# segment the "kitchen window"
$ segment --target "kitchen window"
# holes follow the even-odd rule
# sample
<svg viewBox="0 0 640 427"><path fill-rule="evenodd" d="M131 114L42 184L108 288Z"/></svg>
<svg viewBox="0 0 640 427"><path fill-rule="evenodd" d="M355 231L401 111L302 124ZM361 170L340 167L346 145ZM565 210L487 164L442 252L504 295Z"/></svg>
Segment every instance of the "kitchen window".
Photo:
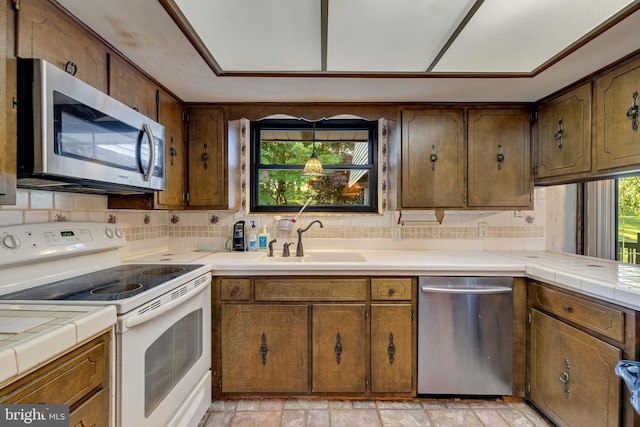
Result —
<svg viewBox="0 0 640 427"><path fill-rule="evenodd" d="M631 263L640 264L640 176L630 176L632 177L621 178L616 180L617 188L616 194L617 204L617 252L619 261Z"/></svg>
<svg viewBox="0 0 640 427"><path fill-rule="evenodd" d="M266 120L251 122L250 212L297 212L310 197L312 201L305 210L315 212L378 212L378 140L377 136L378 122L352 119L328 119L312 122L301 120ZM314 151L324 170L319 176L308 176L302 173L306 163Z"/></svg>

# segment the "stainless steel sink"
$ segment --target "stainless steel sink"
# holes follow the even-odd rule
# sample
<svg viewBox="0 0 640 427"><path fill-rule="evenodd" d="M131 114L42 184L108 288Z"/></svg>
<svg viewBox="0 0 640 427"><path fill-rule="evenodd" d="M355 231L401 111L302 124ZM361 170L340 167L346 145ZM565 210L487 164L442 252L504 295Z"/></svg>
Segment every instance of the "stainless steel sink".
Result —
<svg viewBox="0 0 640 427"><path fill-rule="evenodd" d="M366 257L359 252L355 251L314 250L308 250L303 257L298 257L294 256L286 257L279 256L269 257L265 254L256 261L263 263L338 263L361 262L365 262L367 261Z"/></svg>

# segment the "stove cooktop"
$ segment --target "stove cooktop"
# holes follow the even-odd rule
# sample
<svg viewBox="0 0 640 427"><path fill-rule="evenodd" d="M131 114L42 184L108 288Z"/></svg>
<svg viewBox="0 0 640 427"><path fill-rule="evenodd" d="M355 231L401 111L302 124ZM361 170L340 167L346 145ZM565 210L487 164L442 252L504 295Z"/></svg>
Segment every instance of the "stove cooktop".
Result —
<svg viewBox="0 0 640 427"><path fill-rule="evenodd" d="M0 300L54 300L77 301L114 301L127 299L174 279L203 266L199 264L125 264L114 267L62 280L0 296Z"/></svg>

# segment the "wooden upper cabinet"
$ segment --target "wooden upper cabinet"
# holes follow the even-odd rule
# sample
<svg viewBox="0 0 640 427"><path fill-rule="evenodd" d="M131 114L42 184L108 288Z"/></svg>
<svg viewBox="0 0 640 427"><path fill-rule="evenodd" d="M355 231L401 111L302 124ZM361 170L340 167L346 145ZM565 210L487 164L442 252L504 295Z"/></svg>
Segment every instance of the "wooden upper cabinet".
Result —
<svg viewBox="0 0 640 427"><path fill-rule="evenodd" d="M189 115L189 206L226 207L227 198L226 181L226 171L227 159L224 132L225 128L223 120L224 115L222 108L195 108L190 110Z"/></svg>
<svg viewBox="0 0 640 427"><path fill-rule="evenodd" d="M470 109L468 113L468 205L472 207L495 208L531 208L533 204L533 181L530 151L530 112L523 109Z"/></svg>
<svg viewBox="0 0 640 427"><path fill-rule="evenodd" d="M594 108L596 166L598 171L606 171L611 172L640 169L640 132L638 122L640 118L640 75L640 58L607 73L595 81ZM634 120L633 105L637 105Z"/></svg>
<svg viewBox="0 0 640 427"><path fill-rule="evenodd" d="M17 15L17 49L16 56L26 58L41 58L64 70L67 62L75 64L76 72L75 76L105 93L107 92L107 49L98 39L92 36L72 19L49 1L43 0L31 0L21 2Z"/></svg>
<svg viewBox="0 0 640 427"><path fill-rule="evenodd" d="M166 186L165 191L157 192L157 204L168 207L181 208L184 203L184 196L186 192L186 181L187 151L184 138L183 115L183 110L181 104L171 97L163 92L160 92L159 99L159 122L165 126L165 164Z"/></svg>
<svg viewBox="0 0 640 427"><path fill-rule="evenodd" d="M158 121L158 88L152 81L130 65L121 59L113 55L108 55L109 61L109 95L154 120Z"/></svg>
<svg viewBox="0 0 640 427"><path fill-rule="evenodd" d="M427 110L402 110L401 162L401 179L400 202L402 208L460 208L465 206L465 192L466 152L464 134L464 113L462 109L431 109Z"/></svg>
<svg viewBox="0 0 640 427"><path fill-rule="evenodd" d="M538 110L537 137L536 180L545 178L562 177L591 171L591 83L587 83L540 106Z"/></svg>

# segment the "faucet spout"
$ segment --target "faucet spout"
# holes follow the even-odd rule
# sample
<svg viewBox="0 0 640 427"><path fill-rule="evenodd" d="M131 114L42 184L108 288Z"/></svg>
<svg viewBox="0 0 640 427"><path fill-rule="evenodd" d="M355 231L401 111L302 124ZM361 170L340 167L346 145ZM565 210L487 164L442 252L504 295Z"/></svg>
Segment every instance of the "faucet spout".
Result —
<svg viewBox="0 0 640 427"><path fill-rule="evenodd" d="M296 231L297 231L298 236L296 252L296 256L299 257L303 257L304 253L302 241L302 233L306 232L314 223L318 223L321 229L323 226L322 222L318 220L313 220L307 227L303 229L298 228Z"/></svg>

